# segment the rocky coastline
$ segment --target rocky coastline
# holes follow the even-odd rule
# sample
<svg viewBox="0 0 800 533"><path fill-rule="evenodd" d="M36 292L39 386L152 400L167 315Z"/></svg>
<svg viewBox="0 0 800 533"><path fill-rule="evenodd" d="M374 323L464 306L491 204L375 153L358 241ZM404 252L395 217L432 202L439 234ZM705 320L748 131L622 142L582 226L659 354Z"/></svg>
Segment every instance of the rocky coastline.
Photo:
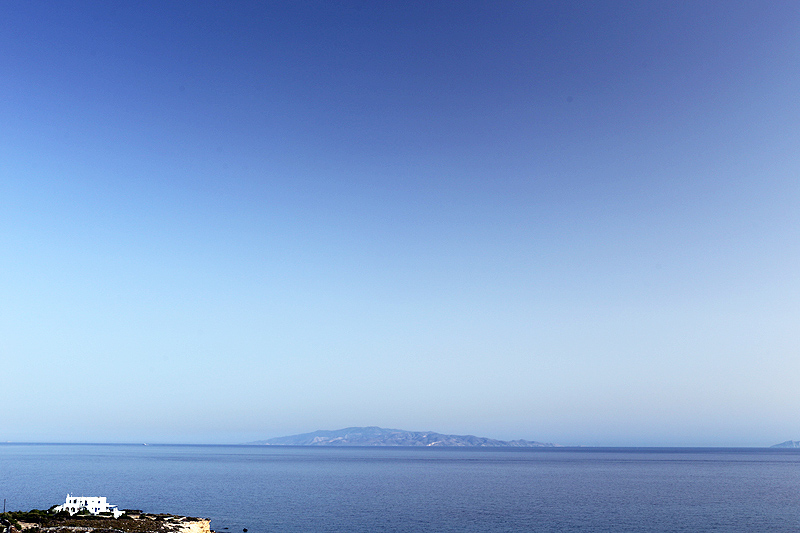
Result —
<svg viewBox="0 0 800 533"><path fill-rule="evenodd" d="M0 533L196 533L212 533L209 519L165 514L150 514L135 510L125 510L125 514L118 518L104 516L82 515L69 516L65 513L54 513L34 509L26 512L22 511L7 512L0 514Z"/></svg>

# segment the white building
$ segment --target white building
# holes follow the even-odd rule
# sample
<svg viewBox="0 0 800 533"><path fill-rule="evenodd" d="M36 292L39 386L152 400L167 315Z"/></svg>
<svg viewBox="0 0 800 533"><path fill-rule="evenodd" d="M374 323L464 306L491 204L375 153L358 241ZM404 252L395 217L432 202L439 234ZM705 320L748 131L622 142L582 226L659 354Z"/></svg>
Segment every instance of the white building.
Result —
<svg viewBox="0 0 800 533"><path fill-rule="evenodd" d="M78 497L67 494L65 504L53 508L53 512L67 511L71 516L80 511L85 510L94 515L102 513L111 513L115 519L125 513L117 509L117 505L108 505L106 497L90 497L80 496Z"/></svg>

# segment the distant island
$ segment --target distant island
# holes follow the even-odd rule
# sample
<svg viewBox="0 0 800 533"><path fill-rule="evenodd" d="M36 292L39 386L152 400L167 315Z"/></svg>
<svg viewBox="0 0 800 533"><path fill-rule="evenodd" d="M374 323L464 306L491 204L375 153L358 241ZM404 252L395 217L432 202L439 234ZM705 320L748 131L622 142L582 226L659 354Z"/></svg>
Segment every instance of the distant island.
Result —
<svg viewBox="0 0 800 533"><path fill-rule="evenodd" d="M771 448L800 448L800 441L795 441L790 440L771 446Z"/></svg>
<svg viewBox="0 0 800 533"><path fill-rule="evenodd" d="M424 446L481 447L554 447L554 444L523 440L516 440L506 441L468 435L447 435L429 431L425 432L419 432L394 429L388 429L372 426L370 427L352 427L336 430L322 430L296 435L275 438L247 443L253 445L298 446Z"/></svg>

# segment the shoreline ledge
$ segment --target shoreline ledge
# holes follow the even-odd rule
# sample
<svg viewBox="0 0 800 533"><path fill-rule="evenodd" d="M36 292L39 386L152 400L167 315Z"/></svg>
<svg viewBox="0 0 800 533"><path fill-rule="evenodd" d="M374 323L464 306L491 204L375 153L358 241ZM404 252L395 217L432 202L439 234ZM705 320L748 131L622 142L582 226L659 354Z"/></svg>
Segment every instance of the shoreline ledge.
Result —
<svg viewBox="0 0 800 533"><path fill-rule="evenodd" d="M0 533L163 533L217 533L210 529L210 519L167 514L150 514L135 510L124 510L124 514L118 518L107 516L84 515L64 516L60 513L54 514L48 511L35 509L30 511L14 511L0 514Z"/></svg>

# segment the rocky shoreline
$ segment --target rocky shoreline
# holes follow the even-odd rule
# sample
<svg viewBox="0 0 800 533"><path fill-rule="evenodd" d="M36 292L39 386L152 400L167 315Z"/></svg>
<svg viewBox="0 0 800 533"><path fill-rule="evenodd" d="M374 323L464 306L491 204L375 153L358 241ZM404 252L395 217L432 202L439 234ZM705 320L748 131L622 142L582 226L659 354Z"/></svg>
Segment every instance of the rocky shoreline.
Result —
<svg viewBox="0 0 800 533"><path fill-rule="evenodd" d="M0 514L0 533L141 533L212 533L209 519L165 514L150 514L132 510L126 510L124 515L118 518L98 516L62 516L45 511L34 510L26 512L18 511Z"/></svg>

